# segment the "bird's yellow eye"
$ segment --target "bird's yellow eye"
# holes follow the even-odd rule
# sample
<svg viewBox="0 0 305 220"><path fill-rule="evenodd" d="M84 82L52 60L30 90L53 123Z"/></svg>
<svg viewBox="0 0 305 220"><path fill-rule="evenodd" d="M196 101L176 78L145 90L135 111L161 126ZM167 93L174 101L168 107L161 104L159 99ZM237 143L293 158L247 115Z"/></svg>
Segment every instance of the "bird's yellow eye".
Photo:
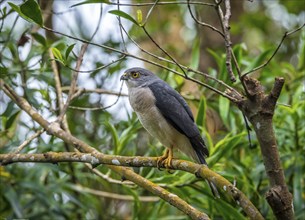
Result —
<svg viewBox="0 0 305 220"><path fill-rule="evenodd" d="M138 78L140 76L139 72L132 72L131 75L133 78Z"/></svg>

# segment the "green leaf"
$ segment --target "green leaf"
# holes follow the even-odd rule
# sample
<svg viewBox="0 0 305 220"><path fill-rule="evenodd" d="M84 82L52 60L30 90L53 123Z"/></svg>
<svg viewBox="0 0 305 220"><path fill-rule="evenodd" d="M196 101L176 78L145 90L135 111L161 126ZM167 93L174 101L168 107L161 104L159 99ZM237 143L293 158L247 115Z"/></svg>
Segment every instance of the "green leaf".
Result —
<svg viewBox="0 0 305 220"><path fill-rule="evenodd" d="M44 38L45 37L37 33L33 33L31 34L35 40L39 43L44 46L47 46L46 39Z"/></svg>
<svg viewBox="0 0 305 220"><path fill-rule="evenodd" d="M19 15L23 17L24 16L20 10L19 6L16 5L10 2L8 2L8 3L14 11L16 11Z"/></svg>
<svg viewBox="0 0 305 220"><path fill-rule="evenodd" d="M42 17L40 8L38 3L34 0L29 0L27 1L21 5L20 6L20 11L27 17L37 24L41 26L43 26L43 19Z"/></svg>
<svg viewBox="0 0 305 220"><path fill-rule="evenodd" d="M220 202L220 199L215 207L218 211L219 214L220 212L222 216L227 216L229 212L230 214L229 213L230 218L228 219L241 220L247 220L247 218L243 216L237 208L229 204L226 201L222 200Z"/></svg>
<svg viewBox="0 0 305 220"><path fill-rule="evenodd" d="M236 57L236 59L239 65L241 65L243 56L244 56L244 51L247 51L247 47L245 43L240 43L242 44L238 44L234 47L233 51Z"/></svg>
<svg viewBox="0 0 305 220"><path fill-rule="evenodd" d="M302 190L301 181L303 174L302 169L300 165L297 165L294 170L293 181L293 198L296 208L296 210L300 210L302 207L303 202L302 201ZM299 164L301 164L301 160L300 163L296 163ZM299 158L297 159L301 159L303 158Z"/></svg>
<svg viewBox="0 0 305 220"><path fill-rule="evenodd" d="M268 55L272 52L273 52L273 49L271 49L264 51L264 52L254 59L253 62L250 63L244 71L245 72L247 72L257 67L262 64L263 64L263 63L267 58Z"/></svg>
<svg viewBox="0 0 305 220"><path fill-rule="evenodd" d="M15 217L20 218L24 217L22 205L20 203L20 198L18 194L14 189L13 187L8 186L5 191L3 195L7 200L11 206Z"/></svg>
<svg viewBox="0 0 305 220"><path fill-rule="evenodd" d="M213 155L208 158L208 163L210 167L213 167L215 163L217 163L221 158L225 158L227 156L225 155L230 155L230 151L232 151L237 145L241 143L241 139L246 135L246 131L232 137L232 133L230 133L217 143L214 148L210 149L211 151L211 155Z"/></svg>
<svg viewBox="0 0 305 220"><path fill-rule="evenodd" d="M16 109L17 108L13 108L15 107L15 103L13 102L9 102L7 106L5 111L3 112L1 116L3 116L7 118L11 116Z"/></svg>
<svg viewBox="0 0 305 220"><path fill-rule="evenodd" d="M10 2L8 3L14 11L16 11L21 17L30 22L33 22L41 26L43 25L43 21L40 8L38 4L35 0L29 0L24 3L20 5L20 7Z"/></svg>
<svg viewBox="0 0 305 220"><path fill-rule="evenodd" d="M206 110L207 106L206 104L206 100L204 96L202 96L200 100L199 107L198 106L198 111L196 120L196 124L200 126L205 127L206 115Z"/></svg>
<svg viewBox="0 0 305 220"><path fill-rule="evenodd" d="M0 78L4 78L8 73L8 69L4 67L0 66Z"/></svg>
<svg viewBox="0 0 305 220"><path fill-rule="evenodd" d="M12 115L7 121L5 126L5 130L8 130L13 124L17 118L17 117L20 113L20 111L18 111Z"/></svg>
<svg viewBox="0 0 305 220"><path fill-rule="evenodd" d="M57 49L58 48L53 47L52 46L51 50L55 58L62 62L63 64L64 62L61 52Z"/></svg>
<svg viewBox="0 0 305 220"><path fill-rule="evenodd" d="M199 39L201 38L196 38L194 43L193 44L191 59L190 67L195 70L198 69L199 64L200 60L200 41Z"/></svg>
<svg viewBox="0 0 305 220"><path fill-rule="evenodd" d="M142 24L143 18L141 9L138 9L137 12L137 20L138 24Z"/></svg>
<svg viewBox="0 0 305 220"><path fill-rule="evenodd" d="M298 53L299 57L298 64L298 69L300 70L305 68L305 36L304 31L303 33L300 40Z"/></svg>
<svg viewBox="0 0 305 220"><path fill-rule="evenodd" d="M112 14L116 15L120 17L122 17L132 22L138 26L139 26L138 22L132 17L128 14L122 11L118 10L112 10L108 12L111 14Z"/></svg>
<svg viewBox="0 0 305 220"><path fill-rule="evenodd" d="M228 120L229 110L230 106L230 102L227 98L220 96L219 99L219 111L221 118L223 122L226 126L227 128L229 127L228 124L229 121Z"/></svg>
<svg viewBox="0 0 305 220"><path fill-rule="evenodd" d="M103 123L105 124L106 128L108 128L109 132L110 131L114 145L114 154L116 155L120 153L119 150L119 137L116 129L111 123L107 122Z"/></svg>
<svg viewBox="0 0 305 220"><path fill-rule="evenodd" d="M67 49L65 53L65 59L67 60L69 56L69 55L73 49L75 45L75 43L73 44L71 44Z"/></svg>
<svg viewBox="0 0 305 220"><path fill-rule="evenodd" d="M89 4L104 3L108 4L109 3L111 3L107 0L88 0L83 2L70 6L72 7L70 8L75 7L80 5Z"/></svg>

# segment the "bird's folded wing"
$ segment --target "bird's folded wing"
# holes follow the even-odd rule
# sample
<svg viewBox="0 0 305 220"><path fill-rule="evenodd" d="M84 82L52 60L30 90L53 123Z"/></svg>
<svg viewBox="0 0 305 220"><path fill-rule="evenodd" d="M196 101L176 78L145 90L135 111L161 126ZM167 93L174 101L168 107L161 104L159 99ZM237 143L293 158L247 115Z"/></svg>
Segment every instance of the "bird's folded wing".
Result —
<svg viewBox="0 0 305 220"><path fill-rule="evenodd" d="M185 135L189 138L194 149L199 157L205 155L203 156L208 156L208 151L200 135L200 133L195 123L194 124L194 119L191 111L189 107L185 101L179 93L173 89L166 83L160 80L153 83L149 85L149 87L153 93L155 97L156 101L156 105L160 112L169 123L176 129L181 133ZM194 139L194 141L191 140Z"/></svg>

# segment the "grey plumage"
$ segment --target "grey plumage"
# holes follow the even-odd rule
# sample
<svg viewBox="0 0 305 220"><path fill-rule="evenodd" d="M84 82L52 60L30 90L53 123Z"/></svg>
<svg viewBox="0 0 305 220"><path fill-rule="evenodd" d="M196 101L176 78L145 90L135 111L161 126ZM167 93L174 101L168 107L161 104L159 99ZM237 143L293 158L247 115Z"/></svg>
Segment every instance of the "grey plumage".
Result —
<svg viewBox="0 0 305 220"><path fill-rule="evenodd" d="M167 153L160 158L166 161L170 166L171 162L172 149L178 149L199 163L207 165L205 159L209 154L208 150L201 136L198 128L194 121L193 115L188 105L181 95L153 73L145 69L136 67L126 70L123 76L121 76L121 80L125 80L129 93L129 100L131 105L143 126L151 135L159 140L162 144L168 148ZM213 193L216 188L213 184L209 183Z"/></svg>
<svg viewBox="0 0 305 220"><path fill-rule="evenodd" d="M208 149L207 149L198 129L196 125L191 111L189 107L185 101L180 94L170 87L170 86L160 79L157 81L149 85L148 86L153 93L156 98L156 105L159 110L164 117L174 128L187 137L197 156L197 158L193 156L193 159L201 163L206 164L205 157L209 155ZM188 154L187 152L184 153Z"/></svg>

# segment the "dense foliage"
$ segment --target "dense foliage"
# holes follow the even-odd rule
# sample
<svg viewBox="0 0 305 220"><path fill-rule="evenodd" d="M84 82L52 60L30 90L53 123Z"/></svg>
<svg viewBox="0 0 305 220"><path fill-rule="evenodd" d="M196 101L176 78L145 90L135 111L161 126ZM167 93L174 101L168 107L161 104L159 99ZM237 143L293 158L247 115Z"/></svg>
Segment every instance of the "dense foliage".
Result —
<svg viewBox="0 0 305 220"><path fill-rule="evenodd" d="M101 3L78 5L71 8L68 2L54 1L52 5L37 11L43 15L45 26L80 39L89 39L98 45L90 45L85 55L77 87L94 90L99 89L119 92L121 84L119 78L125 68L137 65L145 66L155 72L183 95L189 103L196 116L196 121L209 147L211 156L207 160L210 168L236 184L239 189L244 192L266 218L271 219L273 215L264 197L268 187L268 181L255 135L252 131L250 147L244 118L240 111L225 98L205 88L156 66L142 62L103 46L130 53L137 57L162 64L179 71L179 67L149 56L134 45L132 39L142 47L160 57L168 57L156 47L141 27L135 24L150 14L146 27L151 36L181 64L207 73L242 91L241 82L231 83L226 71L224 42L212 30L197 25L191 17L186 4L169 4L159 5L150 13L151 5L141 7L123 6L119 7L134 18L134 23L124 14L108 11L119 9L116 5ZM34 163L18 163L0 167L0 218L57 219L188 219L185 214L139 187L130 183L103 166L98 166L99 176L93 173L86 165L77 163L44 164ZM24 15L29 21L22 19L16 1L1 1L0 29L1 33L0 77L8 83L49 121L55 120L59 110L53 70L51 64L50 47L58 64L64 93L67 97L73 70L82 43L75 39L50 32L36 26L41 23L39 17ZM293 197L296 219L305 219L305 185L304 181L305 159L305 28L283 40L283 44L268 65L252 74L261 81L267 91L271 89L275 77L282 76L286 80L274 117L274 126L286 180ZM70 106L86 108L68 108L67 121L72 134L106 154L156 156L162 155L164 148L147 134L130 108L123 88L122 95L111 95L89 90L74 100ZM245 72L265 63L274 52L285 32L293 30L304 23L304 0L298 1L272 1L264 2L232 1L232 14L231 31L234 51L241 69ZM221 199L214 199L205 182L190 174L180 171L170 172L149 168L133 168L140 175L164 187L214 219L246 219L238 205ZM18 108L4 93L0 91L1 114L0 153L8 153L13 151L28 138L42 128ZM24 148L21 153L73 151L73 147L44 132ZM216 17L211 7L195 5L191 8L201 19L218 27ZM216 88L222 89L219 84L198 74L189 73L195 78ZM101 23L88 18L90 10L95 11L100 8ZM119 25L122 25L131 38L127 37ZM90 39L96 27L98 31L94 38ZM179 158L188 159L180 153ZM121 16L119 21L115 15Z"/></svg>

